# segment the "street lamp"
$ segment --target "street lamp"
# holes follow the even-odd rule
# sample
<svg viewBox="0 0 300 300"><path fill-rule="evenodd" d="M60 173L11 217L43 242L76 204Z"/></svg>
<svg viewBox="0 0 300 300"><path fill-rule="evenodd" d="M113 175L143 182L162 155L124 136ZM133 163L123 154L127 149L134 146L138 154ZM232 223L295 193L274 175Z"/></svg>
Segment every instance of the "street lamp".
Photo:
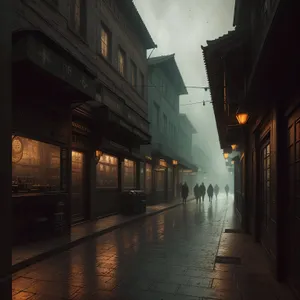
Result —
<svg viewBox="0 0 300 300"><path fill-rule="evenodd" d="M227 152L223 152L225 153L223 155L225 159L228 159L229 155Z"/></svg>
<svg viewBox="0 0 300 300"><path fill-rule="evenodd" d="M240 125L244 125L248 122L249 118L249 116L248 112L242 109L238 109L237 113L236 114L236 118L238 122Z"/></svg>

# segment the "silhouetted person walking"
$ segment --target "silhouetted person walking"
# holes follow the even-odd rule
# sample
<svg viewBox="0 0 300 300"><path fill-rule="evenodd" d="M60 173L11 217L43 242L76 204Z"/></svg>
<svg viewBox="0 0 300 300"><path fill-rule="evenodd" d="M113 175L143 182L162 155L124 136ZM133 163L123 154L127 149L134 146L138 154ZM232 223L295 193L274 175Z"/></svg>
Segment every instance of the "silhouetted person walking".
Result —
<svg viewBox="0 0 300 300"><path fill-rule="evenodd" d="M209 201L211 201L213 196L214 190L212 185L210 184L207 190L208 198L209 196Z"/></svg>
<svg viewBox="0 0 300 300"><path fill-rule="evenodd" d="M196 199L196 203L200 202L199 201L200 195L199 187L200 188L198 184L196 184L194 188L194 195Z"/></svg>
<svg viewBox="0 0 300 300"><path fill-rule="evenodd" d="M183 203L186 203L187 198L189 193L189 189L186 182L182 185L181 196L182 194Z"/></svg>
<svg viewBox="0 0 300 300"><path fill-rule="evenodd" d="M227 198L228 198L229 188L228 183L225 187L225 190Z"/></svg>
<svg viewBox="0 0 300 300"><path fill-rule="evenodd" d="M203 182L202 183L199 188L199 194L202 201L204 201L204 199L206 192L206 188Z"/></svg>
<svg viewBox="0 0 300 300"><path fill-rule="evenodd" d="M218 198L219 190L219 186L216 184L214 188L214 191L216 199Z"/></svg>

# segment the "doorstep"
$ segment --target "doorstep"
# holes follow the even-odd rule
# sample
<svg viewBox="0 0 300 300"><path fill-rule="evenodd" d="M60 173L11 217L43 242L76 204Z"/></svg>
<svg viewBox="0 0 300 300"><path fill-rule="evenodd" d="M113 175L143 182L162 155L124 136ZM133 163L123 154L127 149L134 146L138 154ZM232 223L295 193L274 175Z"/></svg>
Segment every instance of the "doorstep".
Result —
<svg viewBox="0 0 300 300"><path fill-rule="evenodd" d="M70 235L62 237L54 238L47 240L16 247L12 248L12 274L31 265L74 247L87 240L104 234L127 225L134 222L142 219L162 212L169 209L170 209L183 204L179 199L170 203L164 203L147 207L146 213L137 215L127 216L119 214L99 219L94 221L86 222L72 226ZM191 198L187 201L190 201L194 198Z"/></svg>

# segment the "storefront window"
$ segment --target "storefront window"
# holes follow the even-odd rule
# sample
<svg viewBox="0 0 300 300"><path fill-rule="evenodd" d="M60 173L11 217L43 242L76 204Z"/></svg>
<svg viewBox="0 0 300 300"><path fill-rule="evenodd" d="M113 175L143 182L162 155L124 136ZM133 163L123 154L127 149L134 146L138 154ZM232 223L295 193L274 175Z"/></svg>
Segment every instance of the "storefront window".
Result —
<svg viewBox="0 0 300 300"><path fill-rule="evenodd" d="M173 172L172 168L168 168L168 190L173 190Z"/></svg>
<svg viewBox="0 0 300 300"><path fill-rule="evenodd" d="M127 189L132 189L136 187L136 167L135 162L127 159L124 159L124 188Z"/></svg>
<svg viewBox="0 0 300 300"><path fill-rule="evenodd" d="M144 163L140 163L140 189L143 190L144 190L145 186L145 165Z"/></svg>
<svg viewBox="0 0 300 300"><path fill-rule="evenodd" d="M163 170L156 170L155 175L155 179L156 191L164 191L165 189L165 170L161 169Z"/></svg>
<svg viewBox="0 0 300 300"><path fill-rule="evenodd" d="M60 189L60 147L49 144L26 138L17 136L12 138L12 193L38 192L59 191Z"/></svg>
<svg viewBox="0 0 300 300"><path fill-rule="evenodd" d="M151 164L146 164L146 192L147 194L151 193L152 189L152 168Z"/></svg>
<svg viewBox="0 0 300 300"><path fill-rule="evenodd" d="M103 154L100 158L100 159L96 167L96 187L99 188L118 188L118 160L116 157L105 154Z"/></svg>

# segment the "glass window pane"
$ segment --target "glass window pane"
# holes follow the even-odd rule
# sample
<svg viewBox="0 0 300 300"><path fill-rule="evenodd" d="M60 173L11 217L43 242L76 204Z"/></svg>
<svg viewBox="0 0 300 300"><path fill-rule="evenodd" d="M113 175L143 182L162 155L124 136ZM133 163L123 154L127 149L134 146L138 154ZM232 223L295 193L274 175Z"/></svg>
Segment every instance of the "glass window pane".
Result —
<svg viewBox="0 0 300 300"><path fill-rule="evenodd" d="M141 190L144 190L145 186L145 165L144 163L140 163L140 186Z"/></svg>
<svg viewBox="0 0 300 300"><path fill-rule="evenodd" d="M14 193L27 192L35 192L60 191L60 147L49 144L26 138L20 137L14 137L12 141L12 189Z"/></svg>
<svg viewBox="0 0 300 300"><path fill-rule="evenodd" d="M152 189L152 168L151 164L146 164L146 193L151 193Z"/></svg>
<svg viewBox="0 0 300 300"><path fill-rule="evenodd" d="M99 188L118 188L118 159L115 157L107 154L103 154L100 158L100 159L96 167L96 187Z"/></svg>
<svg viewBox="0 0 300 300"><path fill-rule="evenodd" d="M132 189L136 188L136 167L135 162L127 159L124 159L124 188L127 189Z"/></svg>

